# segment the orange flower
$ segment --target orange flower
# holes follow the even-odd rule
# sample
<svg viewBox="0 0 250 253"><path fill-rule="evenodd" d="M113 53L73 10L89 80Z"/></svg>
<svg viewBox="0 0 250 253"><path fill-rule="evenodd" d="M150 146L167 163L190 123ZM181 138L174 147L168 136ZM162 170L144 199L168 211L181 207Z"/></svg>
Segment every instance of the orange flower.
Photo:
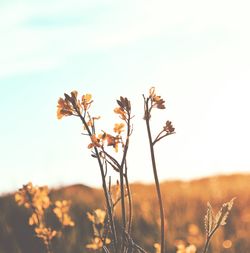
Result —
<svg viewBox="0 0 250 253"><path fill-rule="evenodd" d="M114 130L115 133L121 134L122 130L123 131L125 130L123 129L125 126L125 124L123 123L116 123L113 130Z"/></svg>
<svg viewBox="0 0 250 253"><path fill-rule="evenodd" d="M82 96L82 99L81 104L83 107L84 111L87 111L88 110L90 106L93 101L94 100L90 100L92 99L92 95L90 94L86 94Z"/></svg>
<svg viewBox="0 0 250 253"><path fill-rule="evenodd" d="M101 140L100 139L95 136L97 135L92 135L91 137L91 141L92 141L88 146L89 150L90 149L94 147L101 147L101 142L100 144Z"/></svg>
<svg viewBox="0 0 250 253"><path fill-rule="evenodd" d="M153 103L153 107L155 107L159 109L165 109L165 104L164 106L165 101L160 97L162 96L157 96L155 92L155 87L151 87L149 91L149 97Z"/></svg>
<svg viewBox="0 0 250 253"><path fill-rule="evenodd" d="M108 146L112 146L115 150L117 153L118 151L118 146L120 138L119 137L115 137L109 134L106 135L107 144Z"/></svg>
<svg viewBox="0 0 250 253"><path fill-rule="evenodd" d="M92 239L92 243L86 245L86 248L90 249L95 250L101 249L103 247L103 243L102 239L98 237L94 237L94 239ZM110 244L111 240L108 238L105 239L105 244Z"/></svg>
<svg viewBox="0 0 250 253"><path fill-rule="evenodd" d="M73 110L74 110L72 106L68 100L66 99L64 100L63 98L59 98L57 108L57 118L60 119L64 116L71 116L73 114Z"/></svg>
<svg viewBox="0 0 250 253"><path fill-rule="evenodd" d="M124 120L126 119L126 112L120 107L118 107L114 109L114 112L118 114L119 114L120 118Z"/></svg>

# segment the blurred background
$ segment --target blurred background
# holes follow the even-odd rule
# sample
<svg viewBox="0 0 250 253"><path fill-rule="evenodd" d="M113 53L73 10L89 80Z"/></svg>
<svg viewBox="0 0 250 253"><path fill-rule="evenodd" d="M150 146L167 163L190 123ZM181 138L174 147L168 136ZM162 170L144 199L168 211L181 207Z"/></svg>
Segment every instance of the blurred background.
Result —
<svg viewBox="0 0 250 253"><path fill-rule="evenodd" d="M134 129L129 152L129 177L136 189L138 183L150 185L153 179L143 117L143 103L142 94L147 94L150 87L155 86L156 92L166 100L166 110L155 113L152 119L153 134L157 134L167 120L171 120L177 133L162 141L156 148L159 176L165 187L165 180L174 180L166 191L166 208L171 216L169 228L179 230L167 239L174 245L174 240L187 240L188 231L202 231L203 215L194 213L206 209L206 202L210 201L219 206L233 196L238 196L231 223L221 233L218 243L229 239L225 245L215 246L216 252L242 252L250 249L245 236L249 231L249 189L250 157L248 153L250 142L249 96L250 38L249 29L250 17L248 12L250 5L248 1L214 1L204 2L196 0L186 1L128 1L124 2L111 0L83 1L58 1L2 0L0 4L0 91L1 122L0 127L0 186L1 204L0 237L0 252L29 252L20 243L25 242L15 227L20 222L25 223L25 211L17 211L11 194L30 180L36 185L45 185L58 189L54 194L63 194L69 185L82 184L86 187L100 188L101 181L95 161L87 148L89 142L83 134L82 124L74 118L56 119L56 102L64 93L78 90L80 94L91 93L93 97L92 114L101 117L97 126L98 131L112 132L114 123L121 122L113 112L119 95L126 96L131 100L134 117ZM145 226L151 231L151 225L158 220L142 216L139 230ZM149 196L144 207L138 204L138 209L149 210L154 200ZM81 209L94 207L94 203L82 202L74 206ZM206 177L207 188L202 188L202 177ZM6 239L14 248L10 249L3 243ZM178 211L185 222L179 221ZM226 175L222 179L215 175ZM194 188L197 183L201 188ZM237 173L234 178L229 175Z"/></svg>
<svg viewBox="0 0 250 253"><path fill-rule="evenodd" d="M2 35L0 43L0 86L1 98L0 151L1 155L0 167L4 174L1 178L0 192L9 192L29 181L39 184L60 185L80 182L92 186L98 186L101 179L96 176L95 162L89 159L88 142L81 134L83 130L81 124L76 119L68 118L58 121L56 117L56 107L58 98L66 92L78 90L80 94L91 93L94 100L92 111L93 115L102 116L97 126L98 130L112 131L113 124L120 121L112 112L120 95L128 97L131 101L134 114L134 133L131 140L131 180L151 182L152 174L146 158L148 153L145 126L144 128L142 94L147 94L150 87L155 86L156 92L166 100L166 110L155 113L153 128L155 135L167 120L171 120L176 129L176 135L170 137L158 146L157 155L160 179L188 179L217 174L237 172L249 172L250 159L248 154L250 139L248 109L250 108L249 91L250 38L248 26L250 19L247 11L249 6L249 1L210 1L206 3L198 1L128 1L124 2L110 1L25 1L9 0L0 2L0 30Z"/></svg>

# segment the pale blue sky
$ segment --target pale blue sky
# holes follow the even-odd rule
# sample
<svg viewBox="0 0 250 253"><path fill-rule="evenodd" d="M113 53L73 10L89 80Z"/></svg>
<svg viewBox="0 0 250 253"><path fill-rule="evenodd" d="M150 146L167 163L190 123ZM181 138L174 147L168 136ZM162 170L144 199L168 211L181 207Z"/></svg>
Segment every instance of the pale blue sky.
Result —
<svg viewBox="0 0 250 253"><path fill-rule="evenodd" d="M115 105L115 99L121 95L130 97L134 106L134 133L130 155L130 180L149 182L153 179L149 160L145 158L148 153L146 134L142 117L143 102L141 94L146 92L153 84L167 102L167 110L156 114L154 127L159 129L166 119L173 121L177 134L162 142L157 148L158 167L161 179L187 179L216 174L238 172L250 172L250 125L249 114L250 102L249 98L250 90L250 31L249 1L236 1L153 1L112 1L25 1L9 0L0 2L0 90L1 94L0 155L0 167L1 171L0 192L16 189L28 181L55 186L60 184L81 183L95 186L100 185L99 171L95 161L89 157L89 152L86 148L88 141L81 136L82 129L80 123L76 119L66 118L60 121L56 120L56 106L58 97L76 88L80 93L92 93L95 101L93 111L102 116L100 123L101 129L111 129L116 119L112 112Z"/></svg>

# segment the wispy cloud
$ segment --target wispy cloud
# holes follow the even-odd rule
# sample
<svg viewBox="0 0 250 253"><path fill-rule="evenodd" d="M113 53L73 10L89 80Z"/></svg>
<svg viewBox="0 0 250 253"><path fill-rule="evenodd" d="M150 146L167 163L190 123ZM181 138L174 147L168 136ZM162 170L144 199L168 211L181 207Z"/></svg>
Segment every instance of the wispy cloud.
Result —
<svg viewBox="0 0 250 253"><path fill-rule="evenodd" d="M238 33L242 41L249 41L249 34L240 32L246 31L249 19L246 9L247 2L241 1L235 6L233 2L223 1L219 2L213 1L205 4L194 0L190 2L184 1L179 2L159 1L129 1L124 3L113 1L59 1L55 0L36 3L28 1L18 2L14 1L1 5L0 30L2 34L0 52L1 57L0 62L1 71L0 76L29 72L40 69L55 68L65 64L69 56L77 54L80 58L83 53L110 49L140 43L144 40L150 38L167 36L168 40L180 39L192 44L199 43L201 47L209 38L220 39L225 43L229 40L235 40L231 34Z"/></svg>

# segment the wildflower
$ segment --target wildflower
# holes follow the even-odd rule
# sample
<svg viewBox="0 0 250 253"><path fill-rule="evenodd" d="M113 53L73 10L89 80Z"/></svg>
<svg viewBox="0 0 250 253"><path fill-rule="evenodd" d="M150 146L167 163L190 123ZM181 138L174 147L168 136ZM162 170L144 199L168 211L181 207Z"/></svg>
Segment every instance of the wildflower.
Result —
<svg viewBox="0 0 250 253"><path fill-rule="evenodd" d="M161 251L161 245L158 243L154 243L155 253L160 253Z"/></svg>
<svg viewBox="0 0 250 253"><path fill-rule="evenodd" d="M118 145L120 142L120 137L118 136L115 137L109 134L106 134L107 145L110 146L111 146L116 150L114 151L118 152Z"/></svg>
<svg viewBox="0 0 250 253"><path fill-rule="evenodd" d="M69 211L70 206L70 202L65 200L61 201L56 201L55 204L55 209L54 207L53 211L56 215L59 220L63 226L73 226L75 225L68 213Z"/></svg>
<svg viewBox="0 0 250 253"><path fill-rule="evenodd" d="M160 97L162 96L157 96L155 92L155 87L151 87L149 91L149 98L150 98L152 102L152 106L157 108L160 109L165 109L165 104L164 106L165 101Z"/></svg>
<svg viewBox="0 0 250 253"><path fill-rule="evenodd" d="M118 107L114 109L114 112L118 114L119 114L120 118L124 120L126 120L126 112L124 111L125 110L120 107Z"/></svg>
<svg viewBox="0 0 250 253"><path fill-rule="evenodd" d="M56 231L51 229L51 228L42 227L39 227L35 228L35 230L36 236L42 239L45 245L48 245L51 240L55 237L57 233Z"/></svg>
<svg viewBox="0 0 250 253"><path fill-rule="evenodd" d="M57 118L60 119L64 116L69 116L73 115L73 112L74 110L69 100L61 98L59 98L57 108Z"/></svg>
<svg viewBox="0 0 250 253"><path fill-rule="evenodd" d="M87 111L91 105L92 101L93 103L92 96L91 94L86 94L82 96L82 99L81 104L83 107L84 111Z"/></svg>
<svg viewBox="0 0 250 253"><path fill-rule="evenodd" d="M94 237L92 240L92 243L86 245L86 248L90 249L95 250L101 249L103 247L103 243L102 239L98 237ZM108 238L105 239L105 244L108 245L106 244L110 244L111 240Z"/></svg>
<svg viewBox="0 0 250 253"><path fill-rule="evenodd" d="M104 224L105 219L106 215L106 212L105 211L100 209L95 209L97 210L94 210L92 214L88 212L87 211L87 216L90 221L94 224L98 225L99 224Z"/></svg>
<svg viewBox="0 0 250 253"><path fill-rule="evenodd" d="M29 225L31 226L40 224L39 223L40 218L39 215L37 213L33 213L29 219Z"/></svg>
<svg viewBox="0 0 250 253"><path fill-rule="evenodd" d="M115 114L116 113L119 114L119 115L122 120L126 120L127 119L129 114L130 114L131 109L131 105L129 100L125 97L125 98L121 96L120 99L121 100L117 100L117 104L120 106L114 109Z"/></svg>
<svg viewBox="0 0 250 253"><path fill-rule="evenodd" d="M113 130L114 130L115 133L121 134L122 130L123 131L125 130L123 129L125 126L125 124L123 123L116 123Z"/></svg>
<svg viewBox="0 0 250 253"><path fill-rule="evenodd" d="M100 144L101 140L99 138L98 139L94 133L91 137L90 137L92 142L88 145L89 150L90 149L94 147L101 147L101 142Z"/></svg>
<svg viewBox="0 0 250 253"><path fill-rule="evenodd" d="M41 210L46 209L50 206L50 200L48 196L49 191L47 186L41 187L35 187L31 184L33 183L29 183L25 185L20 189L19 190L15 195L15 201L16 201L18 205L24 205L26 209L27 208L31 208L31 207L41 211Z"/></svg>
<svg viewBox="0 0 250 253"><path fill-rule="evenodd" d="M35 193L35 187L34 189L32 183L29 183L25 185L24 184L23 188L19 189L19 190L15 195L15 200L19 206L24 205L26 209L31 207L32 197Z"/></svg>
<svg viewBox="0 0 250 253"><path fill-rule="evenodd" d="M33 206L37 207L36 208L36 209L41 210L47 209L50 205L51 204L50 201L48 194L49 194L49 191L47 186L42 186L44 187L38 187L36 188L36 192L33 198Z"/></svg>

